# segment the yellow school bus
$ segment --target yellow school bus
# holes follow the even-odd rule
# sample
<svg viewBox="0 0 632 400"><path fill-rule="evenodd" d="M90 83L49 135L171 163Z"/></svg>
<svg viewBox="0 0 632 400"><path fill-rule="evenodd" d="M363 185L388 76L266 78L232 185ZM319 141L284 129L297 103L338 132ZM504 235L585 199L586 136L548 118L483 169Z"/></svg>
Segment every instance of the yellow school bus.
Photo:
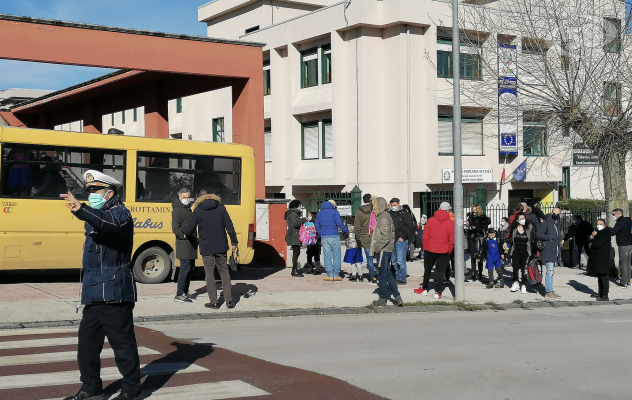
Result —
<svg viewBox="0 0 632 400"><path fill-rule="evenodd" d="M178 262L175 257L175 238L171 226L172 203L179 189L185 187L191 190L193 195L202 189L220 196L233 221L239 243L238 263L247 264L253 259L252 242L254 238L255 202L255 171L253 149L247 146L234 144L195 142L177 140L17 128L0 127L0 149L2 157L0 167L0 251L0 270L81 268L84 225L68 211L61 195L70 191L80 200L87 200L87 195L83 190L83 172L92 168L114 177L123 184L119 194L131 212L135 228L133 258L133 270L138 281L145 283L160 283L172 275Z"/></svg>

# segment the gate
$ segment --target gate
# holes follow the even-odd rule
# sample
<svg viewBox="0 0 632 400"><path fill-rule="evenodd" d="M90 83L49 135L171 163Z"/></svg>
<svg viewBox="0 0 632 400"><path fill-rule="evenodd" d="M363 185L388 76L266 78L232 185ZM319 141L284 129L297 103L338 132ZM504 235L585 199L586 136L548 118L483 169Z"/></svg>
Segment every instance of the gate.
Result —
<svg viewBox="0 0 632 400"><path fill-rule="evenodd" d="M452 190L440 190L438 191L429 191L421 193L420 204L422 213L430 217L435 214L433 213L439 209L439 207L442 202L448 202L452 207L454 198ZM464 192L463 199L464 209L467 210L475 203L475 192L470 192L469 190Z"/></svg>

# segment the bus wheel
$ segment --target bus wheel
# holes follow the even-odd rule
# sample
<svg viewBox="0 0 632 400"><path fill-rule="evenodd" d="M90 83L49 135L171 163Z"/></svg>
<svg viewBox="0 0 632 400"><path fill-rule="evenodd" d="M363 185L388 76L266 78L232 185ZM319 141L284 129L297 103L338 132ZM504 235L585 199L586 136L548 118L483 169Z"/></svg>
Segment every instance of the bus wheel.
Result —
<svg viewBox="0 0 632 400"><path fill-rule="evenodd" d="M171 260L166 251L159 247L151 247L140 253L136 259L134 265L134 275L139 282L147 284L155 284L160 283L166 280L171 270L172 266Z"/></svg>

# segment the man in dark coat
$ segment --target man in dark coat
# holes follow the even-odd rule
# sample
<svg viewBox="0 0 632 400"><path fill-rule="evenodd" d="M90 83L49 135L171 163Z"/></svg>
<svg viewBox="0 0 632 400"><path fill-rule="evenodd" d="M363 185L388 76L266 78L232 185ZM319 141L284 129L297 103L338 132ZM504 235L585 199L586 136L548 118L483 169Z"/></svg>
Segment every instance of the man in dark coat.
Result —
<svg viewBox="0 0 632 400"><path fill-rule="evenodd" d="M296 199L290 202L284 217L286 221L286 239L287 245L291 247L292 251L292 269L291 276L296 277L301 277L305 276L298 270L298 259L300 255L301 243L299 235L299 231L301 227L307 220L302 215L302 203Z"/></svg>
<svg viewBox="0 0 632 400"><path fill-rule="evenodd" d="M572 240L571 247L571 268L579 268L581 255L583 249L589 256L589 240L594 230L590 223L586 221L584 221L581 215L574 215L572 224L569 228L564 238L565 241Z"/></svg>
<svg viewBox="0 0 632 400"><path fill-rule="evenodd" d="M398 284L406 284L407 276L407 267L406 263L408 252L408 243L412 240L414 244L414 235L412 231L412 221L411 214L401 207L399 198L394 198L390 200L390 208L389 213L391 214L395 231L395 250L394 254L395 258L396 280Z"/></svg>
<svg viewBox="0 0 632 400"><path fill-rule="evenodd" d="M237 250L238 241L232 221L224 205L222 205L219 196L208 194L200 197L196 200L192 217L189 222L181 231L186 235L195 235L197 227L199 242L199 251L202 256L206 278L207 290L210 302L205 304L206 308L216 309L220 307L218 300L214 274L216 267L221 277L224 299L228 308L235 308L232 298L231 281L227 264L227 253L229 249L227 234L230 238L233 252Z"/></svg>
<svg viewBox="0 0 632 400"><path fill-rule="evenodd" d="M598 279L598 293L590 296L600 301L609 301L609 274L611 262L611 253L612 247L611 242L612 234L609 229L606 229L606 221L600 218L597 222L597 231L592 233L590 249L590 261L594 273Z"/></svg>
<svg viewBox="0 0 632 400"><path fill-rule="evenodd" d="M614 227L608 228L611 234L616 237L616 241L618 248L620 273L621 275L620 286L625 287L630 287L631 273L632 249L632 219L623 215L623 210L618 208L618 209L613 210L612 215L615 221L616 221Z"/></svg>
<svg viewBox="0 0 632 400"><path fill-rule="evenodd" d="M372 196L368 193L362 196L363 204L360 206L355 215L354 226L354 230L356 235L356 239L358 243L358 248L363 248L366 257L368 270L369 270L369 284L376 284L377 280L375 275L374 258L369 255L370 251L371 237L369 230L370 221L373 208L371 201Z"/></svg>
<svg viewBox="0 0 632 400"><path fill-rule="evenodd" d="M561 211L559 208L554 208L551 214L545 216L544 220L539 226L536 233L536 239L544 241L544 248L540 254L540 258L546 264L545 287L546 293L545 298L555 300L561 298L553 291L553 278L555 270L555 265L560 263L560 248L564 242L559 222Z"/></svg>
<svg viewBox="0 0 632 400"><path fill-rule="evenodd" d="M195 261L197 258L197 238L195 234L191 235L185 235L181 229L188 224L192 216L191 205L191 191L187 188L181 188L172 203L172 230L176 237L176 257L180 262L180 269L177 284L177 292L174 301L181 303L190 303L197 297L189 294L190 283L195 270Z"/></svg>
<svg viewBox="0 0 632 400"><path fill-rule="evenodd" d="M136 287L131 268L131 258L134 230L131 215L117 194L117 189L123 185L115 179L98 171L88 170L82 175L86 185L85 190L89 192L88 205L81 203L69 192L66 198L66 205L77 219L85 222L85 240L82 265L84 273L81 296L81 304L85 305L78 333L78 349L77 356L82 386L77 394L64 400L101 400L103 396L102 381L100 377L100 355L106 336L114 353L116 365L123 377L123 382L120 395L112 398L118 400L141 400L140 365L137 344L134 332L133 311L136 299Z"/></svg>

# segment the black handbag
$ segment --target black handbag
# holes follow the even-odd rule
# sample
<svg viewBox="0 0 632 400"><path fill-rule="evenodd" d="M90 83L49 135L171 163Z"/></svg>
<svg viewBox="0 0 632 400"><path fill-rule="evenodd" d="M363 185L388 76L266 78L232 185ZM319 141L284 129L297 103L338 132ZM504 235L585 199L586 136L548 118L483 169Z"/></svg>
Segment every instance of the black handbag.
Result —
<svg viewBox="0 0 632 400"><path fill-rule="evenodd" d="M239 257L239 251L238 249L235 251L233 251L229 259L229 266L231 271L236 271L240 268L239 267L236 259Z"/></svg>

